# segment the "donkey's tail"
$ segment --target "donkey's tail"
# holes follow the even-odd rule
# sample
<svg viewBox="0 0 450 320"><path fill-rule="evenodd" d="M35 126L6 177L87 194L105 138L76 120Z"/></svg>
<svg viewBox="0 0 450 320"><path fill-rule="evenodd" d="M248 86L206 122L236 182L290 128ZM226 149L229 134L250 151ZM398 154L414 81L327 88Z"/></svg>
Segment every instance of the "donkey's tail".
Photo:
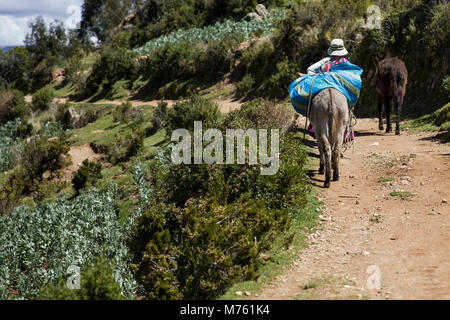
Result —
<svg viewBox="0 0 450 320"><path fill-rule="evenodd" d="M328 88L330 97L329 96L328 116L328 133L330 145L333 141L337 140L336 139L336 132L337 124L335 123L335 119L334 115L335 111L335 106L333 100L333 92L330 88L329 90ZM334 145L331 145L332 149L334 149Z"/></svg>

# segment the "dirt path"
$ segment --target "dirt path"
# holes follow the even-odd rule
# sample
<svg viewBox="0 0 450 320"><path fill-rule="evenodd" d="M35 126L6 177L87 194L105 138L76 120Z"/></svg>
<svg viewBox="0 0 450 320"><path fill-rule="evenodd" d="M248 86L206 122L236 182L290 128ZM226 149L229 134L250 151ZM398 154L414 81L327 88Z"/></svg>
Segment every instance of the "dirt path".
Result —
<svg viewBox="0 0 450 320"><path fill-rule="evenodd" d="M101 157L101 155L95 153L88 144L81 144L83 145L72 146L68 153L70 154L72 163L71 165L63 169L62 170L62 181L67 181L72 179L73 173L77 171L82 165L82 163L86 158L90 161L99 160Z"/></svg>
<svg viewBox="0 0 450 320"><path fill-rule="evenodd" d="M376 119L360 119L356 127L357 134L354 151L348 150L341 162L341 181L332 183L330 189L322 190L323 176L314 175L312 182L318 186L320 198L324 203L321 221L315 233L309 235L310 246L302 253L287 272L277 278L258 294L257 299L343 299L347 298L394 299L450 299L450 203L450 146L431 140L433 133L409 134L405 131L399 136L379 132ZM406 191L413 194L403 193L404 199L389 194L395 191Z"/></svg>
<svg viewBox="0 0 450 320"><path fill-rule="evenodd" d="M240 108L242 102L238 100L232 99L224 99L226 100L218 99L213 99L218 105L220 112L227 113L233 110ZM152 100L148 101L140 100L129 100L132 106L153 105L157 105L161 100ZM124 103L124 101L118 100L102 100L98 102L94 102L94 104L105 104L120 105ZM67 98L55 98L54 101L58 103L64 103L70 100ZM167 102L169 107L171 107L180 100L163 100ZM32 99L32 95L26 95L24 100L31 103ZM78 102L70 101L72 103L76 103Z"/></svg>

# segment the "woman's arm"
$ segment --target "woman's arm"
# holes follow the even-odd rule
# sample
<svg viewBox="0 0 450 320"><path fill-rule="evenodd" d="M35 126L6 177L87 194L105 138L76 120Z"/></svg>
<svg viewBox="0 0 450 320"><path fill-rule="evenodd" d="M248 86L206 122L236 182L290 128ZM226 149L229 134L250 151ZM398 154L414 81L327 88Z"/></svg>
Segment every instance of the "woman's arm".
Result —
<svg viewBox="0 0 450 320"><path fill-rule="evenodd" d="M314 74L316 73L316 69L320 68L323 64L329 61L330 61L330 57L326 57L310 66L307 70L307 74Z"/></svg>

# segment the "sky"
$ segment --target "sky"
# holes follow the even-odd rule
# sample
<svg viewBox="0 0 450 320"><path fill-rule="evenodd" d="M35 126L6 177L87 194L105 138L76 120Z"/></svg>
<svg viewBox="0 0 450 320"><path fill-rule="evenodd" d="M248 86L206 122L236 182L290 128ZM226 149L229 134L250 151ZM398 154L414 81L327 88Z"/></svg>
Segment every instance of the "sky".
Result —
<svg viewBox="0 0 450 320"><path fill-rule="evenodd" d="M28 22L38 16L42 16L48 25L56 19L63 21L65 26L69 28L75 28L81 17L81 7L84 0L0 0L0 46L7 46L22 45L26 35L29 31Z"/></svg>

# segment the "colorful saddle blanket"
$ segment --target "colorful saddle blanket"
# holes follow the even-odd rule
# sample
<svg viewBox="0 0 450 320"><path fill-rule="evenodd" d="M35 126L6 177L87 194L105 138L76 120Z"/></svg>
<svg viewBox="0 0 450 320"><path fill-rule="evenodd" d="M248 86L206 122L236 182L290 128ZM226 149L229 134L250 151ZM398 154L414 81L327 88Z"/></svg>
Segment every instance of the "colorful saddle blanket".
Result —
<svg viewBox="0 0 450 320"><path fill-rule="evenodd" d="M327 88L333 88L339 91L346 96L349 108L352 108L357 102L360 94L361 86L361 76L363 69L351 63L344 58L335 61L331 61L321 66L319 75L306 75L297 79L290 85L289 90L292 105L296 111L304 116L307 116L307 111L310 91L312 82L315 77L311 94L312 95L311 99L320 91Z"/></svg>

